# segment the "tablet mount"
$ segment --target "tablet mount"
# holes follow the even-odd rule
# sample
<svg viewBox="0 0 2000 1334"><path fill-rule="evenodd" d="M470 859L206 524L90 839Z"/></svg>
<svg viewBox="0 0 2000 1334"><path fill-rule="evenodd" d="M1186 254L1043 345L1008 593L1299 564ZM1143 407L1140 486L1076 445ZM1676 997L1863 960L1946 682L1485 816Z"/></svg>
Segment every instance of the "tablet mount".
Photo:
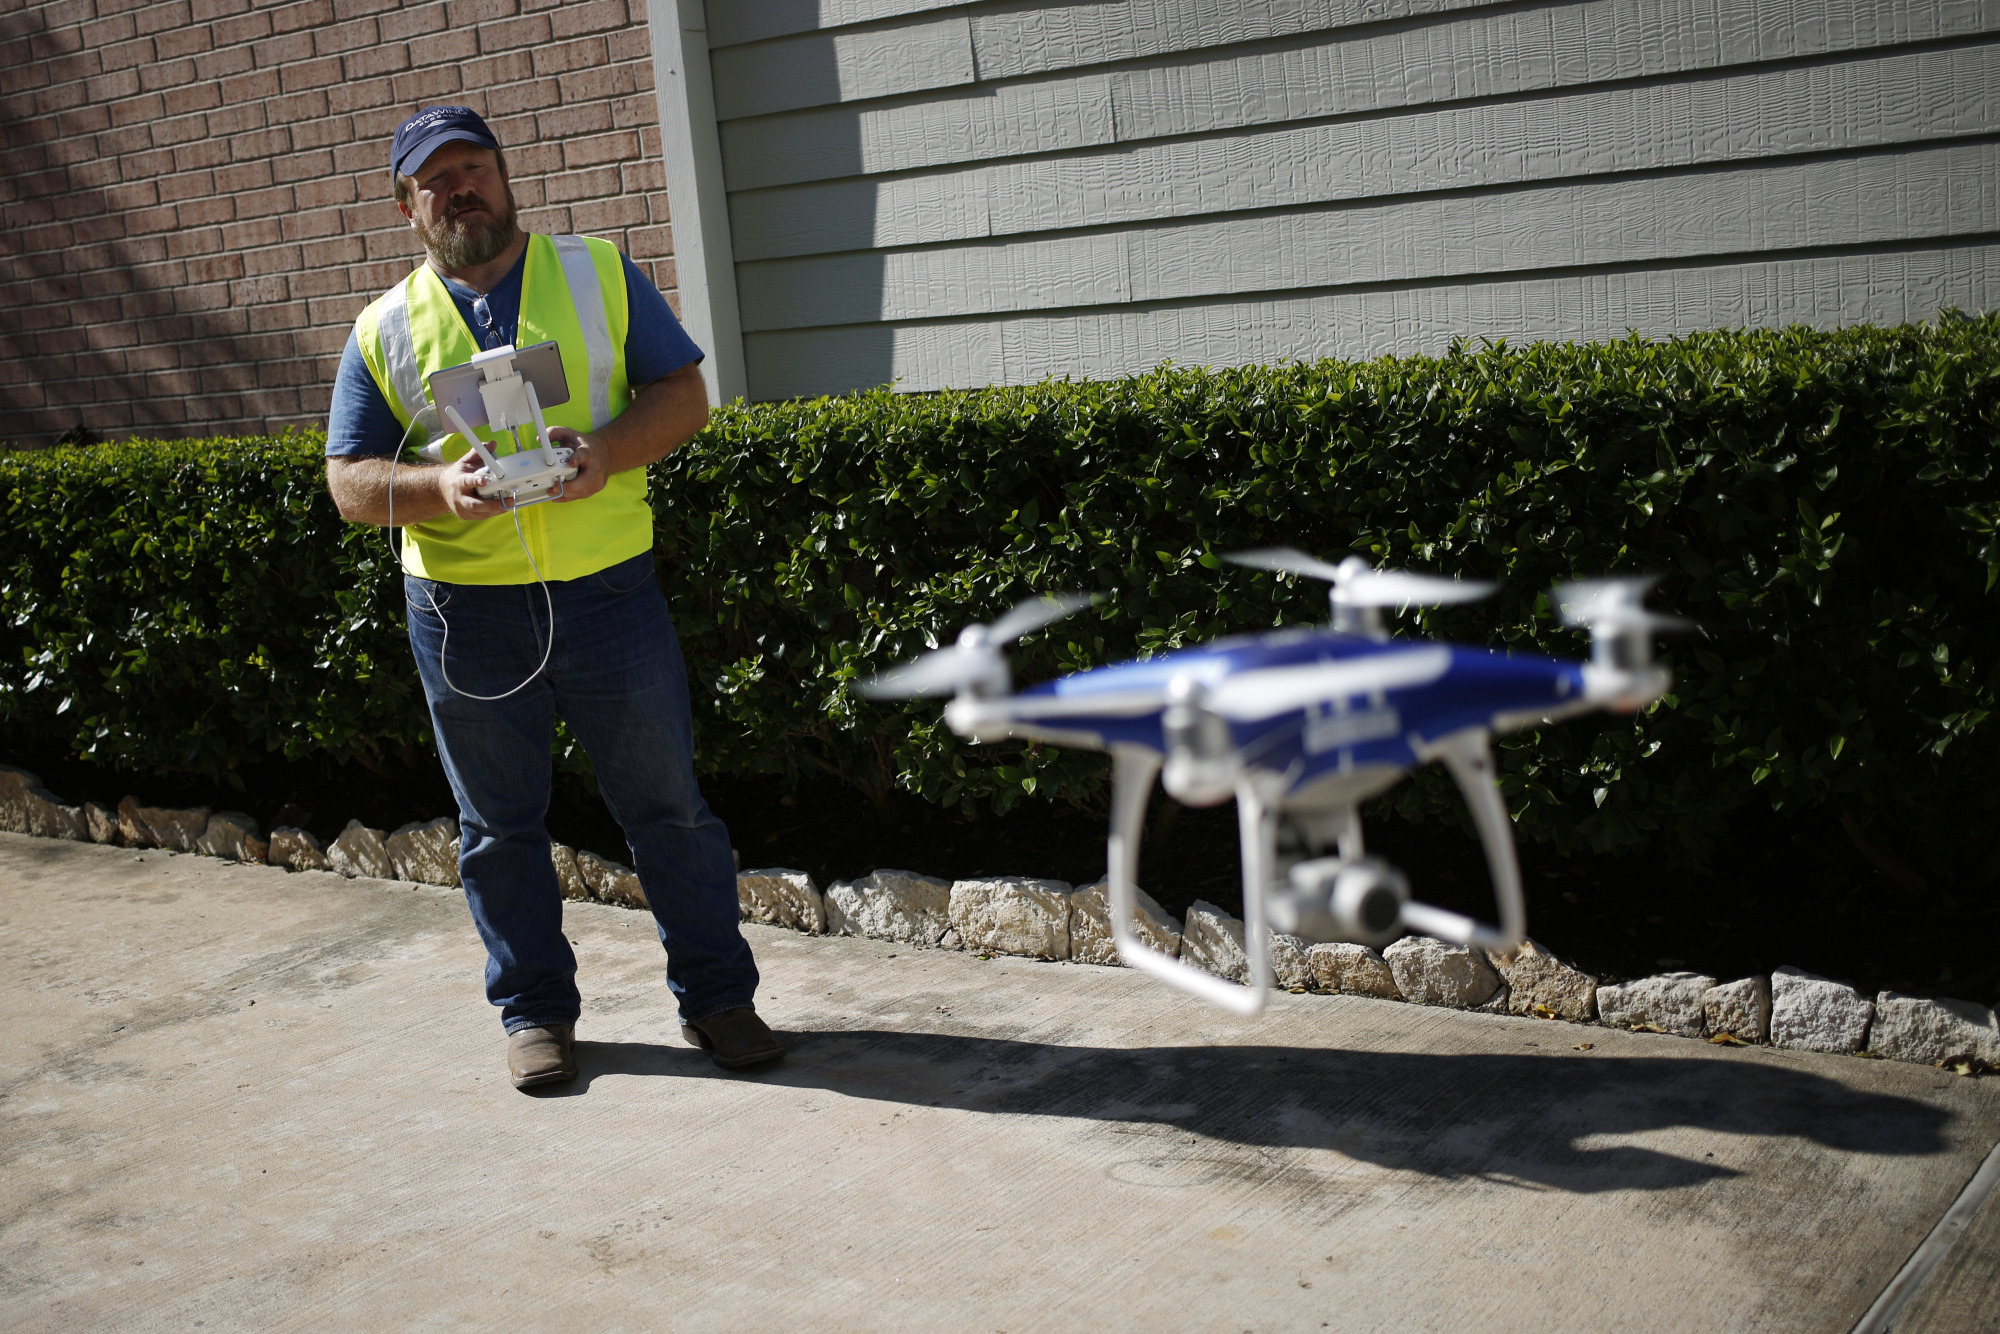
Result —
<svg viewBox="0 0 2000 1334"><path fill-rule="evenodd" d="M549 435L535 382L516 361L538 353L554 354L553 342L518 351L510 344L476 353L468 365L437 373L431 380L433 396L453 430L467 441L483 461L477 495L500 500L509 510L562 497L564 484L578 475L571 449L554 444ZM497 436L508 435L514 449L498 456L475 433L468 416L476 414ZM476 397L465 392L467 372L476 374ZM533 443L522 444L521 429L533 426ZM555 356L556 373L560 377L559 354ZM566 391L550 405L568 399Z"/></svg>

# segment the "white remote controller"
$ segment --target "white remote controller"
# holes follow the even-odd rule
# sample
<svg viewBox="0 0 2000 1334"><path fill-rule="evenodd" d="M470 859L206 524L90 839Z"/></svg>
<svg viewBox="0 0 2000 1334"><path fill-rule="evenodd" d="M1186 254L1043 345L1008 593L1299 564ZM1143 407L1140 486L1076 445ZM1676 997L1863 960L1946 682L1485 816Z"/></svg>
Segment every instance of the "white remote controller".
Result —
<svg viewBox="0 0 2000 1334"><path fill-rule="evenodd" d="M574 452L566 446L553 446L548 449L528 451L498 457L474 474L483 482L476 493L483 498L500 499L511 507L561 497L563 484L577 476L579 470L570 463ZM544 462L545 455L553 453L554 463Z"/></svg>
<svg viewBox="0 0 2000 1334"><path fill-rule="evenodd" d="M485 465L475 475L479 497L499 500L510 509L563 497L563 484L578 475L571 448L555 445L549 436L534 384L520 375L513 365L514 349L510 346L474 355L473 364L480 366L485 378L478 388L490 423L496 431L513 433L517 452L497 457L478 437L453 405L445 402L442 410L455 432L468 441ZM519 428L532 424L537 447L519 449Z"/></svg>

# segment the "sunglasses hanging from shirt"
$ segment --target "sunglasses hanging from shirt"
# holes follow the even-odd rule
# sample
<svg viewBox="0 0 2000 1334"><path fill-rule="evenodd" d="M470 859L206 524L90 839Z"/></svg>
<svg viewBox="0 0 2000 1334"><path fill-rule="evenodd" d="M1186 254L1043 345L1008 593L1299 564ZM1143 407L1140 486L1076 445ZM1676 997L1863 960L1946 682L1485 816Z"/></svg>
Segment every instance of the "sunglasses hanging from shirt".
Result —
<svg viewBox="0 0 2000 1334"><path fill-rule="evenodd" d="M472 301L472 313L481 330L480 340L484 348L490 350L496 349L511 342L496 323L487 295L480 295Z"/></svg>

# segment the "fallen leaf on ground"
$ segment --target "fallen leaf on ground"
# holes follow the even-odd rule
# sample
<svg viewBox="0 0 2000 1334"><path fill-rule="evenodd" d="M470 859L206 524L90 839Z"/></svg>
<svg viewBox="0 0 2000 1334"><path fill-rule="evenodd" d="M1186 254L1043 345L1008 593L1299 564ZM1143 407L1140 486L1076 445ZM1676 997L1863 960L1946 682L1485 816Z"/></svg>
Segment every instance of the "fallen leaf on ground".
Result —
<svg viewBox="0 0 2000 1334"><path fill-rule="evenodd" d="M1939 1067L1962 1076L1975 1078L1988 1074L2000 1072L2000 1068L1980 1058L1969 1056L1963 1056L1939 1062Z"/></svg>

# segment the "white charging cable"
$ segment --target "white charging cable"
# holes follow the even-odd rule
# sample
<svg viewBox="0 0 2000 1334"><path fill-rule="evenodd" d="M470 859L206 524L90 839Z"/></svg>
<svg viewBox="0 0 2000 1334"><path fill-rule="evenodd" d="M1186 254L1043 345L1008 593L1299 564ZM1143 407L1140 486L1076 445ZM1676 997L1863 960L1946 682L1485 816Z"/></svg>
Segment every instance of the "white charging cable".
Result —
<svg viewBox="0 0 2000 1334"><path fill-rule="evenodd" d="M449 623L428 586L423 590L431 611L443 626L439 654L440 675L449 689L461 697L480 702L494 702L508 698L524 689L542 673L553 653L554 621L552 594L525 540L517 508L509 506L509 510L520 545L544 593L548 614L548 633L543 656L538 666L513 688L501 694L491 696L474 694L460 689L450 680L445 658L449 635ZM401 564L400 539L396 529L393 514L395 475L402 451L424 416L422 410L412 418L391 457L388 487L388 534L397 563Z"/></svg>

